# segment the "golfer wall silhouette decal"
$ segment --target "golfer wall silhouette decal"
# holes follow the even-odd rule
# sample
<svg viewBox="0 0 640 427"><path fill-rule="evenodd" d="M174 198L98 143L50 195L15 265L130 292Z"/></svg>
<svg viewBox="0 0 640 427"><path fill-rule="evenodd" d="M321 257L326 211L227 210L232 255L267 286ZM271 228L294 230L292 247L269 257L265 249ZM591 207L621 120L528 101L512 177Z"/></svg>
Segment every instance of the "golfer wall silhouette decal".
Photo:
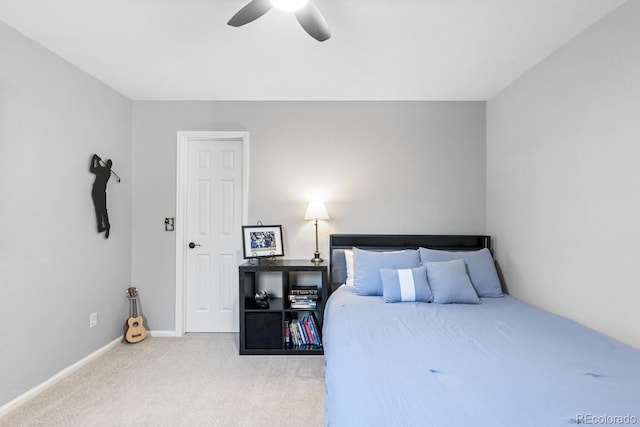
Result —
<svg viewBox="0 0 640 427"><path fill-rule="evenodd" d="M108 219L106 191L107 183L112 173L116 178L117 182L120 182L120 178L112 170L112 161L108 158L105 163L97 154L94 154L91 160L90 168L90 172L96 175L92 190L92 195L97 222L97 227L98 233L105 232L105 238L109 238L110 230L111 227Z"/></svg>

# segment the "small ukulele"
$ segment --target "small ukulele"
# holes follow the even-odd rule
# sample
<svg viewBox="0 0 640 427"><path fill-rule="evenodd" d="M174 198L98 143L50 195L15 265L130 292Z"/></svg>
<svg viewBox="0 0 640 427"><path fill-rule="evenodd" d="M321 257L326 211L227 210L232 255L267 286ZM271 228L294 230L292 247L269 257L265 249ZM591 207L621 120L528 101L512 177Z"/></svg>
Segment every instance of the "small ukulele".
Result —
<svg viewBox="0 0 640 427"><path fill-rule="evenodd" d="M127 293L127 294L130 299L130 316L127 322L127 328L124 337L125 341L129 343L136 343L141 341L146 338L146 331L143 325L143 317L138 315L137 290L135 287L129 287Z"/></svg>

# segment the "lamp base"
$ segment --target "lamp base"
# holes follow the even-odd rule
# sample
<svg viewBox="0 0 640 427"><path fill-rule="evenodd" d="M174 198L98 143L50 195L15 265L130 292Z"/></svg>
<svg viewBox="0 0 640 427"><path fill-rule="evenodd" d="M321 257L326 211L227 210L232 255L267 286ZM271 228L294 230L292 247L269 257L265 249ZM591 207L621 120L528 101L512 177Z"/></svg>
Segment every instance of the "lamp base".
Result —
<svg viewBox="0 0 640 427"><path fill-rule="evenodd" d="M310 261L313 263L321 263L325 261L320 257L320 255L319 251L315 251L314 254L314 259L313 257Z"/></svg>

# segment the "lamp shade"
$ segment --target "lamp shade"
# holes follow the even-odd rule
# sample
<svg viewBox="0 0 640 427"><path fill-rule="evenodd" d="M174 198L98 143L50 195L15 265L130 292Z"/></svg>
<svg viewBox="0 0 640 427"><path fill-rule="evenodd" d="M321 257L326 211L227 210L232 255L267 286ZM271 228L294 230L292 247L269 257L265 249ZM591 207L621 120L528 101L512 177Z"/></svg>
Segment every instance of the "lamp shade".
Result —
<svg viewBox="0 0 640 427"><path fill-rule="evenodd" d="M321 220L325 220L329 219L329 217L323 202L310 202L307 208L304 218L306 220L314 220L316 219Z"/></svg>

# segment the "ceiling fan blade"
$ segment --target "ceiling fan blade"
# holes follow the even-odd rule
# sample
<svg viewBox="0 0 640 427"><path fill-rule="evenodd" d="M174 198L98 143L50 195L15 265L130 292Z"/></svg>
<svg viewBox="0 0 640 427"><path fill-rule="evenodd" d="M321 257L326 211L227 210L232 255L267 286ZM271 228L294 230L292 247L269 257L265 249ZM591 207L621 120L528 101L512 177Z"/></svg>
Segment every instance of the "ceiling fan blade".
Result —
<svg viewBox="0 0 640 427"><path fill-rule="evenodd" d="M330 38L331 34L327 23L323 15L316 5L310 0L309 0L303 8L295 12L296 18L305 31L315 39L322 42Z"/></svg>
<svg viewBox="0 0 640 427"><path fill-rule="evenodd" d="M272 8L272 4L270 0L253 0L241 9L226 23L231 26L238 27L251 22L262 16Z"/></svg>

